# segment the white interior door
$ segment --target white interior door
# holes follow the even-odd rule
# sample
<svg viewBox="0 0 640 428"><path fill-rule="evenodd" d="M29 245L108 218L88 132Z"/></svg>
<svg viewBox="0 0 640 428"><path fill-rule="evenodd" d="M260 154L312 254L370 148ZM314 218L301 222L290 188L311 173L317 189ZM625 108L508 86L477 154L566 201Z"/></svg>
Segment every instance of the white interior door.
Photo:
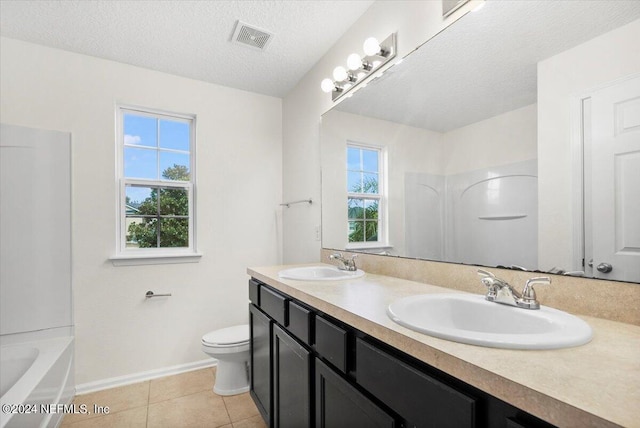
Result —
<svg viewBox="0 0 640 428"><path fill-rule="evenodd" d="M586 173L590 172L591 190L584 201L591 206L590 216L585 217L586 229L591 224L591 254L585 253L587 263L592 262L593 276L606 279L640 282L640 77L636 77L594 92L591 97L591 129L590 154L585 153L585 159L591 162L585 168Z"/></svg>

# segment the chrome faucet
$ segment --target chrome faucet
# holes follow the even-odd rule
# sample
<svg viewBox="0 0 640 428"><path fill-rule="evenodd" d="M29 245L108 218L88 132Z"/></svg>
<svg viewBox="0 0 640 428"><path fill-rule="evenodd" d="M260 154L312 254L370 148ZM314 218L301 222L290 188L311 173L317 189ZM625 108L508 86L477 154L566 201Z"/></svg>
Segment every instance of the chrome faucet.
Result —
<svg viewBox="0 0 640 428"><path fill-rule="evenodd" d="M355 262L357 255L358 254L352 255L351 259L347 259L343 257L342 253L338 252L330 255L329 259L333 260L337 260L342 263L336 267L341 270L350 271L356 271L357 269Z"/></svg>
<svg viewBox="0 0 640 428"><path fill-rule="evenodd" d="M521 294L505 281L498 278L492 273L478 268L477 274L481 277L481 281L487 288L486 300L494 302L518 307L526 309L539 309L540 305L536 298L536 294L533 286L537 284L548 285L552 282L549 277L536 277L528 279Z"/></svg>

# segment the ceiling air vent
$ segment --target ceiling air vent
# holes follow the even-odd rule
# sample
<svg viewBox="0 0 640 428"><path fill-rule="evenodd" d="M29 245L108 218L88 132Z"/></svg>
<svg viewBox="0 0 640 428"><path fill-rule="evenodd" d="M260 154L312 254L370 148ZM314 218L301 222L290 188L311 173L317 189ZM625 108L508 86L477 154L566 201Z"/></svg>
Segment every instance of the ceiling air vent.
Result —
<svg viewBox="0 0 640 428"><path fill-rule="evenodd" d="M267 31L248 24L238 20L231 40L232 42L258 50L264 50L272 39L273 35L274 34Z"/></svg>

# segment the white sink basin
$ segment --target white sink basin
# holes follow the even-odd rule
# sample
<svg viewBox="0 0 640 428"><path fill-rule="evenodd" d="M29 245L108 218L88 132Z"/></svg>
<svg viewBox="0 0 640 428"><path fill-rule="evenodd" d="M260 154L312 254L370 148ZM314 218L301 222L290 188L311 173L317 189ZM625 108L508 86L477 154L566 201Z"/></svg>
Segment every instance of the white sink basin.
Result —
<svg viewBox="0 0 640 428"><path fill-rule="evenodd" d="M538 310L529 310L487 301L482 295L464 294L431 294L405 297L390 304L386 313L395 322L410 329L436 337L453 341L489 347L515 349L555 349L583 345L591 340L592 330L586 322L568 313L547 307L542 307Z"/></svg>
<svg viewBox="0 0 640 428"><path fill-rule="evenodd" d="M345 271L332 266L310 266L308 267L300 267L283 270L278 273L279 277L285 279L303 280L310 281L322 281L339 280L352 279L361 277L365 274L363 270L351 271Z"/></svg>

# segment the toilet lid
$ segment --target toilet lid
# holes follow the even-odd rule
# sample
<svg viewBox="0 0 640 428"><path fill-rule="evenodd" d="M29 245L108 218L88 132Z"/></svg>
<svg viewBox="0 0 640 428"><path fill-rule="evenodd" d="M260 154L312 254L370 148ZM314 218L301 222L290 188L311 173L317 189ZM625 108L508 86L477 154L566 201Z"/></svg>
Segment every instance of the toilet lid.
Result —
<svg viewBox="0 0 640 428"><path fill-rule="evenodd" d="M229 327L207 333L202 338L202 342L213 345L232 345L250 341L249 340L249 325L239 325L237 326Z"/></svg>

